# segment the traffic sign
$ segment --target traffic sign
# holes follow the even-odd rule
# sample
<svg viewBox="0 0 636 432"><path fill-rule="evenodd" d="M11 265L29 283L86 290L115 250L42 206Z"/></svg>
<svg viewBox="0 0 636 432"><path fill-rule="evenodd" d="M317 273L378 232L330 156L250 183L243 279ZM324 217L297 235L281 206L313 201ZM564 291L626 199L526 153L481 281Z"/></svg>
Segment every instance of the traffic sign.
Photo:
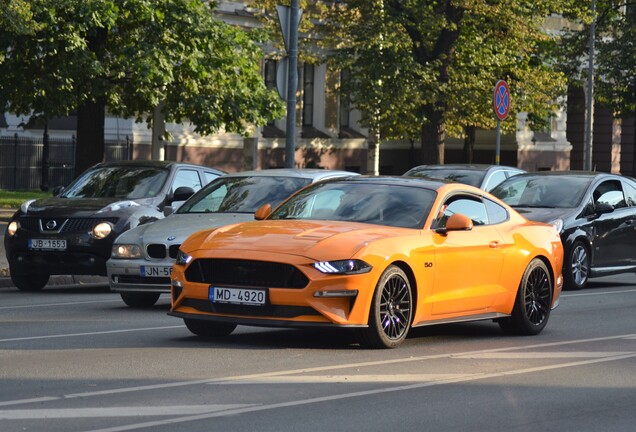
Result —
<svg viewBox="0 0 636 432"><path fill-rule="evenodd" d="M511 102L510 92L507 84L505 80L501 80L496 83L494 90L493 97L493 106L496 117L501 121L505 120L509 113Z"/></svg>

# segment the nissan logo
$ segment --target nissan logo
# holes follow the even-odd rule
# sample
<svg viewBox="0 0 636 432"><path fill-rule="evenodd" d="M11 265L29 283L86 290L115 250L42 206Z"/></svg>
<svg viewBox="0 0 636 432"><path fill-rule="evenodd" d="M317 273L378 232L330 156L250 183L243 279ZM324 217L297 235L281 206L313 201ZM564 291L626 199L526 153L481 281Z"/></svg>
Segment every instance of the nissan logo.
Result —
<svg viewBox="0 0 636 432"><path fill-rule="evenodd" d="M49 220L45 225L48 230L52 230L56 228L57 226L57 222L54 220Z"/></svg>

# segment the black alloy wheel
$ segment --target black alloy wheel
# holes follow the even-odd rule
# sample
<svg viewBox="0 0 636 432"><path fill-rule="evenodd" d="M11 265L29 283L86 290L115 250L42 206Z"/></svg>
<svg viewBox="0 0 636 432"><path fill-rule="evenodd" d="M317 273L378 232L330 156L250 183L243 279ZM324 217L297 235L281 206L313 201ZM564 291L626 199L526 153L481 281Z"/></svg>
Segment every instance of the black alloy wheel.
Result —
<svg viewBox="0 0 636 432"><path fill-rule="evenodd" d="M541 259L536 258L530 262L525 271L518 289L515 304L511 316L499 320L499 324L503 331L510 334L525 335L535 335L541 332L547 324L551 311L553 288L553 283L550 274L546 265Z"/></svg>
<svg viewBox="0 0 636 432"><path fill-rule="evenodd" d="M380 278L374 293L369 316L368 328L359 329L359 338L361 345L371 348L394 348L401 344L408 334L413 316L413 296L409 280L404 271L392 264L384 272Z"/></svg>

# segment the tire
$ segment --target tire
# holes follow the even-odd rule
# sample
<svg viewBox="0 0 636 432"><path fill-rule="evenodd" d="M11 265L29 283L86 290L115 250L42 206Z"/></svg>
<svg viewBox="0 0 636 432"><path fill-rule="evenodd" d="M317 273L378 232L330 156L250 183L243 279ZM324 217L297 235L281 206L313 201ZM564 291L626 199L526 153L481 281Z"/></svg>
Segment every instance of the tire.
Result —
<svg viewBox="0 0 636 432"><path fill-rule="evenodd" d="M11 274L11 278L13 283L19 290L29 292L34 292L42 290L48 282L50 277L48 274L21 275L17 275Z"/></svg>
<svg viewBox="0 0 636 432"><path fill-rule="evenodd" d="M518 289L514 307L511 316L499 320L499 324L503 331L508 334L525 335L534 335L538 334L543 330L547 323L551 312L553 289L553 282L547 267L544 262L539 259L534 259L528 266L525 271Z"/></svg>
<svg viewBox="0 0 636 432"><path fill-rule="evenodd" d="M573 245L564 261L564 286L566 290L578 290L582 289L587 285L590 268L590 258L587 246L582 241L578 240L573 243Z"/></svg>
<svg viewBox="0 0 636 432"><path fill-rule="evenodd" d="M410 328L413 315L413 298L412 291L407 275L398 267L392 264L384 272L376 285L369 314L368 327L358 330L358 338L361 345L368 348L394 348L400 345L406 337Z"/></svg>
<svg viewBox="0 0 636 432"><path fill-rule="evenodd" d="M218 338L225 337L231 334L237 326L236 324L216 322L201 320L184 318L184 322L189 331L202 338Z"/></svg>
<svg viewBox="0 0 636 432"><path fill-rule="evenodd" d="M152 293L124 292L120 292L120 295L125 304L133 308L149 308L155 305L159 298L161 293Z"/></svg>

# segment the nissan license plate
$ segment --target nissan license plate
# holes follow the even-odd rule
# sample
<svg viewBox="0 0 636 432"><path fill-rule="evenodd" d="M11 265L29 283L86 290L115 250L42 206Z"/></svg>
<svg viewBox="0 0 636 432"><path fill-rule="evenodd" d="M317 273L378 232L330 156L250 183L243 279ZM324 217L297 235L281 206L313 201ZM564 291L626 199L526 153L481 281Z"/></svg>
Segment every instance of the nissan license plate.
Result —
<svg viewBox="0 0 636 432"><path fill-rule="evenodd" d="M140 273L141 277L170 277L172 272L172 266L140 266Z"/></svg>
<svg viewBox="0 0 636 432"><path fill-rule="evenodd" d="M214 287L209 287L209 301L216 303L225 303L247 305L266 305L266 290L238 288Z"/></svg>
<svg viewBox="0 0 636 432"><path fill-rule="evenodd" d="M66 250L67 244L66 240L60 239L28 239L28 248L36 250L54 250L61 251Z"/></svg>

